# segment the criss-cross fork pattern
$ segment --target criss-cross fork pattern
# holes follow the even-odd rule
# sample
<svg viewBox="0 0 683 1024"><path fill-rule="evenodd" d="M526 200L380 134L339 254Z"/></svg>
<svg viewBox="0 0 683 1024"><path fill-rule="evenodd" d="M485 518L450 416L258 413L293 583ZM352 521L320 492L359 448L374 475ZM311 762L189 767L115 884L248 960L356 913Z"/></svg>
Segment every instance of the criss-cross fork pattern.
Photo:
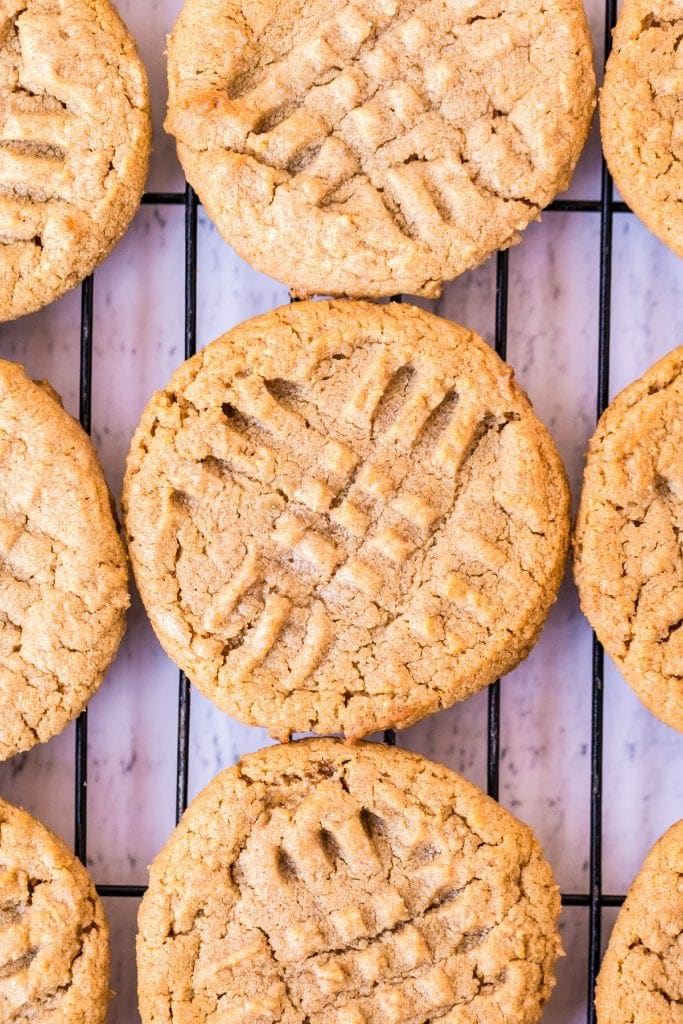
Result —
<svg viewBox="0 0 683 1024"><path fill-rule="evenodd" d="M562 894L563 906L588 908L589 932L587 975L588 980L586 1024L595 1024L595 1012L592 995L601 955L601 919L603 907L620 907L625 898L623 894L607 894L602 891L602 778L604 661L602 648L594 637L593 652L591 733L589 885L587 892ZM600 198L595 200L557 200L548 208L551 213L591 213L600 216L598 358L597 369L597 416L603 412L609 402L609 375L613 215L631 212L625 203L614 202L612 180L603 161ZM198 199L189 185L183 192L149 192L142 198L145 205L183 206L185 214L185 292L184 355L188 359L196 352L197 272L197 221ZM91 425L93 334L93 281L90 277L82 286L80 382L80 421L89 433ZM77 721L75 775L75 851L84 863L87 856L87 711ZM188 679L180 672L178 699L176 813L178 820L188 804L188 787L190 718L190 689ZM499 683L494 683L488 691L487 790L495 799L499 795L501 712ZM508 315L508 252L501 252L497 258L496 278L495 349L502 358L506 358ZM101 897L141 898L145 891L145 885L97 885ZM605 54L609 49L612 29L616 21L617 0L605 0ZM397 741L393 730L385 733L385 741L392 744Z"/></svg>
<svg viewBox="0 0 683 1024"><path fill-rule="evenodd" d="M54 68L35 60L31 69L31 90L18 85L9 96L0 128L0 238L4 245L17 245L41 248L46 222L54 206L73 206L73 195L80 185L73 181L73 171L68 165L68 155L78 128L75 117L54 94L55 86ZM20 48L16 15L0 17L0 49L6 54Z"/></svg>

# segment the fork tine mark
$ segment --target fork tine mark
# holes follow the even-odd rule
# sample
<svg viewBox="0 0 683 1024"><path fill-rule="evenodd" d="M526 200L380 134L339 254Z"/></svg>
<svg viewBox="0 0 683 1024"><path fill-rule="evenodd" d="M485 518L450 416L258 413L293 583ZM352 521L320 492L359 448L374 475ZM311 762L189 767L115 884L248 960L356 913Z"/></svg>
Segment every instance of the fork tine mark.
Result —
<svg viewBox="0 0 683 1024"><path fill-rule="evenodd" d="M16 151L0 146L0 188L11 191L19 196L24 189L32 194L43 195L49 199L61 199L67 193L70 185L70 173L66 167L62 157L48 156L38 156ZM23 184L28 182L31 186Z"/></svg>
<svg viewBox="0 0 683 1024"><path fill-rule="evenodd" d="M342 409L342 417L358 428L369 429L377 409L394 376L398 373L401 367L398 359L385 349L379 349L372 353L363 370L360 379Z"/></svg>
<svg viewBox="0 0 683 1024"><path fill-rule="evenodd" d="M421 381L419 387L413 388L395 419L382 436L381 440L389 444L396 444L405 450L410 449L420 437L432 413L444 399L446 392L431 379Z"/></svg>
<svg viewBox="0 0 683 1024"><path fill-rule="evenodd" d="M462 552L470 559L483 565L488 569L499 572L507 563L507 555L481 534L460 526L453 528L453 538L457 550Z"/></svg>
<svg viewBox="0 0 683 1024"><path fill-rule="evenodd" d="M453 415L438 439L433 454L434 464L440 469L454 476L458 474L485 420L479 399L474 390L462 388L458 391L459 398Z"/></svg>
<svg viewBox="0 0 683 1024"><path fill-rule="evenodd" d="M331 541L318 531L308 528L304 522L293 514L286 512L277 519L271 538L276 545L302 560L315 570L324 576L329 577L337 565L344 557L343 552Z"/></svg>
<svg viewBox="0 0 683 1024"><path fill-rule="evenodd" d="M291 691L296 690L309 679L321 663L333 639L332 621L327 613L323 602L317 600L312 606L306 626L300 654L296 658L292 665L285 683L286 688Z"/></svg>
<svg viewBox="0 0 683 1024"><path fill-rule="evenodd" d="M478 590L470 586L468 582L454 572L449 572L442 583L442 594L448 600L460 606L465 610L482 625L489 626L493 624L499 611L491 600Z"/></svg>
<svg viewBox="0 0 683 1024"><path fill-rule="evenodd" d="M219 672L219 682L226 682L232 686L244 683L253 672L268 656L291 613L292 607L291 601L283 595L271 592L266 598L262 613L254 625L246 632L244 641L240 646L228 654L222 667Z"/></svg>
<svg viewBox="0 0 683 1024"><path fill-rule="evenodd" d="M236 571L230 578L215 594L211 603L204 613L203 624L206 631L214 633L221 630L225 625L226 621L237 605L251 587L255 585L260 579L259 553L255 545L249 547L243 561Z"/></svg>
<svg viewBox="0 0 683 1024"><path fill-rule="evenodd" d="M29 242L41 236L45 224L46 212L44 204L36 204L24 199L15 199L0 197L0 241L9 244L16 242Z"/></svg>
<svg viewBox="0 0 683 1024"><path fill-rule="evenodd" d="M71 140L70 130L74 117L61 110L38 109L34 110L20 109L15 103L0 121L0 143L10 143L18 141L42 147L66 150Z"/></svg>

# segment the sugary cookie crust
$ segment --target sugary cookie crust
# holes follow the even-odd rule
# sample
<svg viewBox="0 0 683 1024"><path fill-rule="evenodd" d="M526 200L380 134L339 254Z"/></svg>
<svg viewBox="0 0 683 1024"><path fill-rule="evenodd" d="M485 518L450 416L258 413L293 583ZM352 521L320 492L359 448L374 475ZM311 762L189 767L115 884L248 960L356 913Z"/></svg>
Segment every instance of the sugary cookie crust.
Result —
<svg viewBox="0 0 683 1024"><path fill-rule="evenodd" d="M147 172L151 139L151 125L146 75L130 35L108 0L4 0L0 6L0 319L9 320L48 304L87 276L119 240L138 206Z"/></svg>
<svg viewBox="0 0 683 1024"><path fill-rule="evenodd" d="M87 872L62 841L48 829L28 814L0 799L0 1019L4 1022L38 1022L42 1024L102 1024L109 1000L109 933L102 906Z"/></svg>
<svg viewBox="0 0 683 1024"><path fill-rule="evenodd" d="M123 500L126 534L140 592L161 643L201 690L226 711L283 739L296 731L338 732L354 739L388 725L404 726L483 687L516 665L534 644L562 578L568 541L569 499L565 475L554 445L506 366L479 337L414 307L333 301L293 304L241 325L184 364L146 409L129 453Z"/></svg>
<svg viewBox="0 0 683 1024"><path fill-rule="evenodd" d="M555 925L560 909L559 892L533 833L465 779L416 755L372 743L349 747L332 740L315 740L265 749L220 774L195 800L151 869L150 885L139 914L138 957L139 996L143 1024L203 1024L216 1020L246 1024L386 1024L392 1022L467 1024L536 1022L554 984L554 962L562 950Z"/></svg>
<svg viewBox="0 0 683 1024"><path fill-rule="evenodd" d="M113 519L109 493L91 443L78 424L63 410L51 388L30 381L20 366L0 360L0 704L0 758L6 758L56 734L81 711L102 680L123 636L128 598L126 556Z"/></svg>
<svg viewBox="0 0 683 1024"><path fill-rule="evenodd" d="M519 233L569 182L589 129L596 100L590 37L581 0L366 0L275 0L267 6L255 0L187 0L169 41L169 106L166 128L176 139L184 170L225 239L254 266L291 286L296 293L377 297L398 292L438 296L442 283L519 240Z"/></svg>
<svg viewBox="0 0 683 1024"><path fill-rule="evenodd" d="M680 820L658 841L648 855L619 914L603 961L596 988L596 1005L599 1024L680 1024L683 1004L683 820Z"/></svg>
<svg viewBox="0 0 683 1024"><path fill-rule="evenodd" d="M624 199L651 231L683 258L683 48L680 44L683 33L683 1L675 0L624 0L616 30L601 97L601 127L603 147L611 172Z"/></svg>
<svg viewBox="0 0 683 1024"><path fill-rule="evenodd" d="M590 443L575 537L575 575L584 611L606 649L643 703L664 722L683 732L683 554L681 548L683 514L683 346L659 361L640 379L624 390L606 410Z"/></svg>

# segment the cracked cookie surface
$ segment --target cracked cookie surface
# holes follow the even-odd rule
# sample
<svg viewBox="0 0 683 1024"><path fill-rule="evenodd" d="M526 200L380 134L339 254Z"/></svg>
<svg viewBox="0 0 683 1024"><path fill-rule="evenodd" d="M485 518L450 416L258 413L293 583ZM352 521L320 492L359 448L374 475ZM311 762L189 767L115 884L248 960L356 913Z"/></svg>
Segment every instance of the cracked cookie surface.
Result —
<svg viewBox="0 0 683 1024"><path fill-rule="evenodd" d="M242 324L185 363L146 409L129 453L123 500L125 528L140 593L161 643L197 686L224 710L283 739L298 731L337 732L355 738L390 725L405 726L476 691L515 666L534 644L562 579L568 542L569 500L565 474L554 445L506 366L480 338L463 328L407 305L327 301L296 303Z"/></svg>
<svg viewBox="0 0 683 1024"><path fill-rule="evenodd" d="M259 751L219 775L193 802L151 869L150 884L139 914L138 955L139 996L143 1024L204 1024L216 1020L254 1024L384 1024L391 1022L470 1024L536 1022L554 984L554 962L562 950L555 925L560 909L559 892L532 831L462 777L417 755L378 744L347 745L330 739L298 742Z"/></svg>
<svg viewBox="0 0 683 1024"><path fill-rule="evenodd" d="M0 704L0 760L54 736L82 711L91 695L96 691L118 647L125 628L125 611L129 603L126 555L112 515L110 496L92 444L79 425L64 410L49 386L29 380L20 366L0 360Z"/></svg>
<svg viewBox="0 0 683 1024"><path fill-rule="evenodd" d="M624 199L650 230L676 253L683 258L683 45L683 2L676 0L624 0L614 37L613 48L607 66L604 86L601 95L601 130L603 147L611 172Z"/></svg>
<svg viewBox="0 0 683 1024"><path fill-rule="evenodd" d="M616 397L602 417L590 443L575 537L575 573L583 610L611 658L644 704L661 720L683 732L683 460L683 347L674 350Z"/></svg>
<svg viewBox="0 0 683 1024"><path fill-rule="evenodd" d="M0 319L9 320L49 303L84 279L109 252L125 231L140 201L149 162L151 126L146 75L131 37L108 0L4 0L0 5Z"/></svg>
<svg viewBox="0 0 683 1024"><path fill-rule="evenodd" d="M30 1021L46 1024L100 1024L104 1021L109 1000L109 933L102 906L87 872L60 838L26 812L0 800L0 1021L4 1024L19 1024Z"/></svg>
<svg viewBox="0 0 683 1024"><path fill-rule="evenodd" d="M602 965L596 987L596 1006L599 1024L679 1024L683 1017L683 820L680 820L658 841L648 855L617 918Z"/></svg>
<svg viewBox="0 0 683 1024"><path fill-rule="evenodd" d="M187 0L169 41L169 105L166 128L175 136L184 170L225 239L256 268L291 286L296 293L377 297L400 292L437 296L443 283L519 240L519 234L569 182L588 132L596 99L591 44L581 0L375 0L360 3L347 0L279 0L267 5L255 0Z"/></svg>

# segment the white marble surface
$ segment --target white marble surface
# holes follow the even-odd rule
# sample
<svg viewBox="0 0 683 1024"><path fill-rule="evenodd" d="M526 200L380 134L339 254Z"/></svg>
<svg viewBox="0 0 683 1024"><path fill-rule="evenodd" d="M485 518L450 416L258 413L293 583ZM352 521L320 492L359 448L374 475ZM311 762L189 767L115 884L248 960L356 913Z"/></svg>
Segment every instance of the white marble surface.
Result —
<svg viewBox="0 0 683 1024"><path fill-rule="evenodd" d="M564 891L585 892L588 880L591 635L580 613L574 586L568 578L540 641L528 661L504 681L502 691L501 802L535 827ZM88 860L97 883L145 883L147 865L173 827L178 673L158 647L136 599L120 655L91 706L89 720ZM577 496L584 448L594 425L598 313L599 219L595 214L547 213L510 256L509 361L560 445ZM147 206L141 210L125 240L95 275L93 431L113 492L119 493L128 441L145 401L183 358L183 208ZM605 705L604 887L607 892L624 892L653 840L683 812L683 740L649 715L609 665ZM613 394L683 338L683 266L630 215L615 216L611 389ZM243 318L286 301L286 290L242 264L200 214L198 343L204 344ZM75 293L37 314L0 329L0 355L23 362L33 375L50 379L77 413L79 294ZM0 793L30 810L72 840L74 730L71 726L61 737L0 767ZM150 190L181 189L182 179L171 145L161 129L164 97L164 38L178 10L180 0L120 0L120 9L136 36L150 72L157 130ZM399 735L399 742L454 767L482 785L485 781L486 695L482 694ZM193 692L190 776L192 794L238 755L268 742L262 731L240 727ZM588 911L580 908L563 911L562 928L568 957L558 967L559 984L543 1019L550 1024L573 1024L585 1020ZM136 1022L134 948L136 900L107 900L115 957L110 1024ZM447 287L438 311L477 329L492 342L495 275L493 262ZM594 132L571 189L573 197L596 198L599 192L599 146ZM603 0L593 0L589 5L597 52L602 52ZM606 933L615 914L604 912Z"/></svg>

